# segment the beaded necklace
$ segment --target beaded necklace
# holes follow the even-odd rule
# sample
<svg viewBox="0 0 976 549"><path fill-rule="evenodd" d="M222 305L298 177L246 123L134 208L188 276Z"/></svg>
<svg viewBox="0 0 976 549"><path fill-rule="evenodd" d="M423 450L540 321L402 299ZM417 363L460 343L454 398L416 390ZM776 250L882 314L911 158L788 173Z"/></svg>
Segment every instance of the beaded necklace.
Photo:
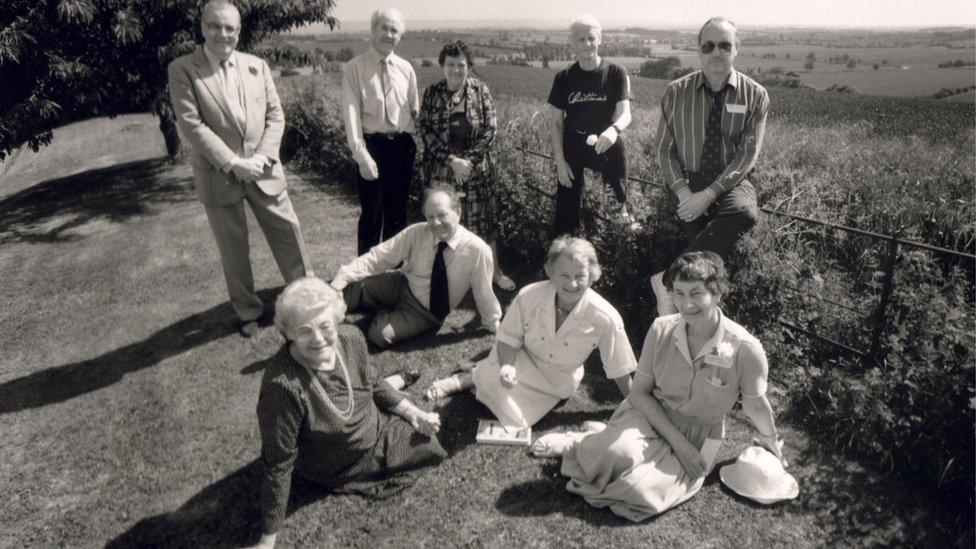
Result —
<svg viewBox="0 0 976 549"><path fill-rule="evenodd" d="M335 348L335 355L343 375L346 387L348 406L346 410L339 410L327 393L324 387L316 374L316 370L310 367L303 358L296 356L299 362L309 373L312 379L312 386L316 393L326 404L341 420L345 421L351 418L354 408L353 391L350 376L344 360L338 348Z"/></svg>

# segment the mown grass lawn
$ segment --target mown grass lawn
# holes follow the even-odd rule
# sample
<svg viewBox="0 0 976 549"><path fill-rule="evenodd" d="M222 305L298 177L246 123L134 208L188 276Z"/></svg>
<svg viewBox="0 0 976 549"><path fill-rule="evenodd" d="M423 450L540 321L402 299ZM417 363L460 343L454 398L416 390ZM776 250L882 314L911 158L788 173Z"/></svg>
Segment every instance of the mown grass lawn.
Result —
<svg viewBox="0 0 976 549"><path fill-rule="evenodd" d="M39 184L0 198L0 456L0 546L233 546L256 542L259 437L254 412L263 362L283 343L272 326L250 341L235 334L213 241L202 208L193 195L190 166L149 159ZM936 502L896 479L880 476L818 449L804 434L781 421L792 471L802 487L798 500L765 508L738 497L722 486L714 472L699 495L686 504L645 523L631 524L566 492L557 461L532 459L523 448L474 445L475 420L488 414L471 396L460 396L446 404L443 440L451 455L440 467L419 472L416 484L397 497L381 501L328 493L296 481L289 517L279 538L281 545L318 546L790 546L960 543L959 534ZM354 255L356 198L330 181L291 175L290 192L305 231L315 270L326 279ZM371 357L384 373L416 365L425 375L411 391L416 397L431 380L484 353L491 341L487 333L472 327L475 313L471 303L450 316L443 330ZM574 428L586 419L606 419L620 398L592 360L582 390L539 424L534 433ZM273 300L282 283L261 235L252 225L254 274L266 303ZM732 459L753 433L739 415L731 417L720 460ZM105 140L131 145L132 136L101 126ZM522 285L539 275L532 267L518 277ZM56 164L49 163L48 179L58 177Z"/></svg>

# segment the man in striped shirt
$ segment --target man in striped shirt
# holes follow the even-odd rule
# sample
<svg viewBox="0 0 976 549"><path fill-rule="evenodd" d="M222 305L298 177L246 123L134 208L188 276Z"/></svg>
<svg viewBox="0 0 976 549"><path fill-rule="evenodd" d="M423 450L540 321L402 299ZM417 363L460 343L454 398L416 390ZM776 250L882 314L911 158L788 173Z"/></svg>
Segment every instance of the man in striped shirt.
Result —
<svg viewBox="0 0 976 549"><path fill-rule="evenodd" d="M677 201L677 212L688 241L685 251L711 250L726 258L740 237L756 223L758 212L756 191L746 177L754 167L761 148L769 102L767 91L753 80L733 68L738 42L736 26L722 16L707 20L698 33L698 42L702 69L670 83L664 94L658 134L658 159L663 179ZM677 313L664 284L664 271L652 276L652 287L656 295L659 315Z"/></svg>

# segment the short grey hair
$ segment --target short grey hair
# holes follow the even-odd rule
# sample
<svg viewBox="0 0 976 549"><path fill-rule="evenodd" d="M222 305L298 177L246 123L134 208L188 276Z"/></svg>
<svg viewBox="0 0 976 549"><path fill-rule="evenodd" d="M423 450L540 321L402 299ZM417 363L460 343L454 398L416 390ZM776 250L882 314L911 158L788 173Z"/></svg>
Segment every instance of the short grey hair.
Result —
<svg viewBox="0 0 976 549"><path fill-rule="evenodd" d="M423 200L421 204L423 209L431 196L437 193L442 193L448 196L451 209L460 214L461 212L461 200L459 195L454 187L447 183L435 183L424 191Z"/></svg>
<svg viewBox="0 0 976 549"><path fill-rule="evenodd" d="M319 309L324 309L332 312L338 325L344 318L346 311L346 304L341 293L319 278L311 277L305 277L295 280L286 286L276 300L275 309L274 324L285 338L289 339L288 335L294 321L294 317L301 313Z"/></svg>
<svg viewBox="0 0 976 549"><path fill-rule="evenodd" d="M551 278L554 266L560 257L566 257L586 264L590 277L590 284L594 283L600 279L602 272L594 246L585 239L568 235L562 235L553 241L548 251L545 266L545 273Z"/></svg>
<svg viewBox="0 0 976 549"><path fill-rule="evenodd" d="M587 14L579 16L572 21L569 28L571 42L579 30L592 29L596 30L598 36L602 36L602 27L597 19Z"/></svg>
<svg viewBox="0 0 976 549"><path fill-rule="evenodd" d="M375 10L371 16L371 30L375 30L381 18L385 18L389 20L397 22L401 33L405 31L405 19L402 13L395 8L388 7Z"/></svg>
<svg viewBox="0 0 976 549"><path fill-rule="evenodd" d="M202 16L205 17L209 14L225 9L233 9L238 15L239 20L240 18L240 12L236 5L228 0L207 0L202 9Z"/></svg>
<svg viewBox="0 0 976 549"><path fill-rule="evenodd" d="M732 28L735 40L734 43L738 48L739 43L739 39L737 27L732 21L722 16L716 16L709 19L703 24L698 33L697 39L700 46L703 33L708 26L713 25L727 24Z"/></svg>

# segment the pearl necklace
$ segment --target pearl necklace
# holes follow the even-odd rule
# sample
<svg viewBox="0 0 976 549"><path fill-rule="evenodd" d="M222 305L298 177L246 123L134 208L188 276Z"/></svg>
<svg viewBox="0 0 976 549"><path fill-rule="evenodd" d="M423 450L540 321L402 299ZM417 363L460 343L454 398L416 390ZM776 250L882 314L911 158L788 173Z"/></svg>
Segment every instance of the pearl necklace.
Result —
<svg viewBox="0 0 976 549"><path fill-rule="evenodd" d="M350 376L344 360L337 347L335 350L335 357L342 372L346 386L348 406L346 410L339 410L327 393L324 387L316 374L316 370L306 363L303 358L296 356L299 362L309 373L312 379L312 384L313 388L318 395L326 404L341 420L345 421L351 418L354 410L354 406L353 391Z"/></svg>

